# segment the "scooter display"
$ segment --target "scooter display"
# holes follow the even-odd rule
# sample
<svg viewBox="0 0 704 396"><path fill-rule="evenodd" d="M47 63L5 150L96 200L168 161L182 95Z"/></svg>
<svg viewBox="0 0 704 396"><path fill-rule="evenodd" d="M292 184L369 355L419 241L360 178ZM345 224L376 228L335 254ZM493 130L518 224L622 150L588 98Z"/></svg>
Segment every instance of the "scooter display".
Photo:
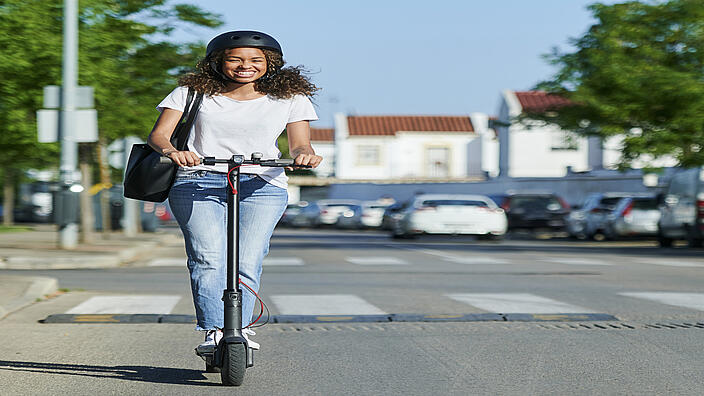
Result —
<svg viewBox="0 0 704 396"><path fill-rule="evenodd" d="M206 165L214 165L218 163L226 163L228 168L227 209L227 286L223 293L224 311L224 319L223 336L212 353L196 353L206 362L206 372L221 372L221 384L229 386L240 386L244 379L246 369L254 365L253 349L249 345L242 332L242 291L239 280L239 187L240 167L244 165L257 165L265 167L292 167L305 168L310 166L295 165L293 159L262 159L263 154L254 152L247 161L243 155L234 155L228 159L218 159L214 157L204 157L201 162ZM162 157L162 162L171 161L168 157Z"/></svg>

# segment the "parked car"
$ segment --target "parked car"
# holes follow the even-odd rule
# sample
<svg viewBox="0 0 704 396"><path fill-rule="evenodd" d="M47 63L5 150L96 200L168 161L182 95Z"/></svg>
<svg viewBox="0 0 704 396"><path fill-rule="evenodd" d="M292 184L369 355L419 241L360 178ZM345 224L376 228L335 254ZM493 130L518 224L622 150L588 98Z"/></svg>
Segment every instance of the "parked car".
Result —
<svg viewBox="0 0 704 396"><path fill-rule="evenodd" d="M416 196L411 204L402 212L402 216L397 222L392 232L394 237L407 237L420 234L465 234L489 237L495 237L504 235L507 229L507 219L503 209L497 206L495 202L488 197L482 195L438 194L424 194Z"/></svg>
<svg viewBox="0 0 704 396"><path fill-rule="evenodd" d="M363 228L362 217L363 213L363 209L361 205L349 205L345 210L340 213L335 224L335 228L346 229L359 229Z"/></svg>
<svg viewBox="0 0 704 396"><path fill-rule="evenodd" d="M353 206L360 206L360 201L354 200L332 199L327 200L321 200L317 201L317 204L320 208L320 213L316 220L316 226L331 226L336 224L340 214L348 210Z"/></svg>
<svg viewBox="0 0 704 396"><path fill-rule="evenodd" d="M366 201L362 203L362 207L361 222L364 227L375 228L379 228L381 227L385 211L391 205L390 203L374 201Z"/></svg>
<svg viewBox="0 0 704 396"><path fill-rule="evenodd" d="M619 192L621 193L592 193L586 196L581 206L571 212L567 219L567 229L570 236L579 239L585 239L589 238L602 239L606 238L603 232L607 215L612 212L616 205L622 198L634 196L636 194Z"/></svg>
<svg viewBox="0 0 704 396"><path fill-rule="evenodd" d="M320 212L320 207L314 202L300 201L296 203L288 205L280 221L281 226L294 227L311 227L316 225L317 223Z"/></svg>
<svg viewBox="0 0 704 396"><path fill-rule="evenodd" d="M604 230L605 237L609 239L618 239L623 237L638 236L656 236L658 229L658 222L660 218L660 212L658 208L658 200L656 196L648 196L628 197L620 199L614 209L606 218L606 222Z"/></svg>
<svg viewBox="0 0 704 396"><path fill-rule="evenodd" d="M661 215L658 227L658 239L660 246L665 247L672 246L674 240L687 240L689 247L701 247L704 236L704 168L681 169L671 179L659 207Z"/></svg>
<svg viewBox="0 0 704 396"><path fill-rule="evenodd" d="M494 195L489 196L493 200L505 211L508 219L508 230L535 230L544 229L556 231L564 230L566 226L566 218L569 214L571 209L567 203L561 198L555 194L551 193L512 193L514 194Z"/></svg>
<svg viewBox="0 0 704 396"><path fill-rule="evenodd" d="M396 225L397 221L402 217L402 213L412 202L412 200L408 200L410 201L398 202L392 204L385 209L382 217L381 230L393 230Z"/></svg>

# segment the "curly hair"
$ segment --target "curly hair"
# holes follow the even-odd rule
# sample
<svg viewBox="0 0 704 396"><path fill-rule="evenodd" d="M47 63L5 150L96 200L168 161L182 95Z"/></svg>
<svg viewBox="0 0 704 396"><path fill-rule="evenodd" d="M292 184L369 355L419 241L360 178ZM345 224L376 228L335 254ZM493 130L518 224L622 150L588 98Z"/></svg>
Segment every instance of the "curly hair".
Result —
<svg viewBox="0 0 704 396"><path fill-rule="evenodd" d="M284 67L285 63L280 53L267 49L261 49L265 56L267 68L266 74L254 82L256 91L280 99L287 99L299 94L311 97L319 90L304 73L306 72L302 66L294 66ZM211 57L206 57L197 62L195 71L182 76L177 83L181 86L185 86L208 95L212 95L226 91L228 81L213 70L210 65ZM214 53L212 57L220 66L223 62L225 49Z"/></svg>

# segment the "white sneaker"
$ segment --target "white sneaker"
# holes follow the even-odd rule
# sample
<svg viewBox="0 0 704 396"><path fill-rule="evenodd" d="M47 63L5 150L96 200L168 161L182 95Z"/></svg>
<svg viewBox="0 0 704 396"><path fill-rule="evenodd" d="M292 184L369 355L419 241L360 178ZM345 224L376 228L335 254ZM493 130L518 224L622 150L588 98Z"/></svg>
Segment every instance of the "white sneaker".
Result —
<svg viewBox="0 0 704 396"><path fill-rule="evenodd" d="M255 350L259 350L260 348L260 344L251 340L248 336L249 335L253 336L257 334L253 331L253 330L246 328L248 329L242 329L242 333L244 337L248 342L249 347Z"/></svg>
<svg viewBox="0 0 704 396"><path fill-rule="evenodd" d="M214 353L217 343L222 339L223 335L222 330L210 330L206 331L205 337L205 341L196 347L196 353L199 354Z"/></svg>

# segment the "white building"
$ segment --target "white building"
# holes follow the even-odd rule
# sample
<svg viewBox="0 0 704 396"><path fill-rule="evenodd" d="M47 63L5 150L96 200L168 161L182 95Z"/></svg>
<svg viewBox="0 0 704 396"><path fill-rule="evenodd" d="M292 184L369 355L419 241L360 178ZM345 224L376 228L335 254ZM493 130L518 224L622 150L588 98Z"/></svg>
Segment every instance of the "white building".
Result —
<svg viewBox="0 0 704 396"><path fill-rule="evenodd" d="M470 116L354 116L338 113L335 117L335 177L339 179L372 180L396 180L421 179L440 180L474 179L483 176L482 163L482 133L489 133L486 128L476 130Z"/></svg>
<svg viewBox="0 0 704 396"><path fill-rule="evenodd" d="M312 171L319 177L331 177L334 173L334 164L335 160L334 155L335 154L334 129L330 128L311 128L311 144L316 154L323 157L323 162L316 168Z"/></svg>
<svg viewBox="0 0 704 396"><path fill-rule="evenodd" d="M540 91L516 91L506 90L502 93L497 117L492 123L498 135L498 172L489 172L493 176L498 175L512 177L561 177L568 173L568 168L575 172L592 171L607 169L615 169L621 158L620 154L622 137L618 136L603 141L598 137L581 137L552 125L537 123L531 128L515 119L525 112L547 112L552 108L570 103L566 99ZM657 161L644 156L632 164L633 168L641 168L647 164L664 167L676 165L674 158L663 158Z"/></svg>

